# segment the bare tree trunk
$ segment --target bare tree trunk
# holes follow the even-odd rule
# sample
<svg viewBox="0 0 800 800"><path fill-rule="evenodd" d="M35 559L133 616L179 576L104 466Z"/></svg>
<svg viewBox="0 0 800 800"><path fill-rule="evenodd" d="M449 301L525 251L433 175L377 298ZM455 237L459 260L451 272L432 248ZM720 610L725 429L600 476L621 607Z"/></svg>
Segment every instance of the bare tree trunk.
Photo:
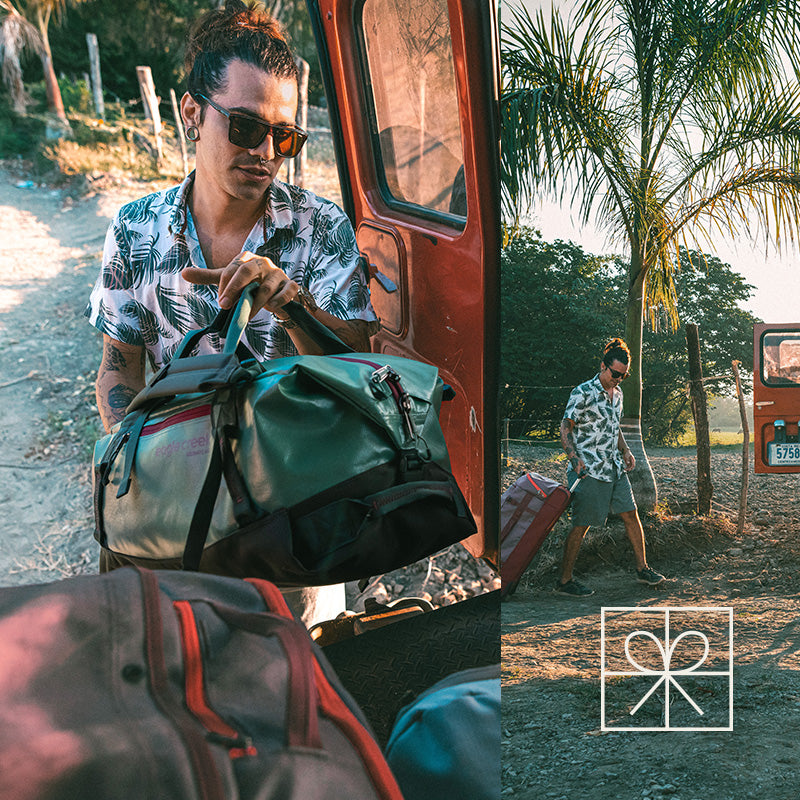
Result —
<svg viewBox="0 0 800 800"><path fill-rule="evenodd" d="M189 173L187 148L185 141L185 133L177 99L174 89L170 88L170 97L176 129L176 135L179 145L181 153L184 177L187 177Z"/></svg>
<svg viewBox="0 0 800 800"><path fill-rule="evenodd" d="M100 119L105 119L105 115L100 62L98 41L95 33L86 33L86 40L89 54L91 75L91 89L96 113Z"/></svg>
<svg viewBox="0 0 800 800"><path fill-rule="evenodd" d="M642 362L642 338L644 303L644 271L641 265L641 259L634 254L631 265L631 280L627 308L625 338L631 352L630 376L625 383L623 393L624 403L623 408L622 433L636 460L636 467L629 475L637 506L643 511L652 511L658 503L658 493L654 475L643 444L641 424Z"/></svg>
<svg viewBox="0 0 800 800"><path fill-rule="evenodd" d="M706 516L710 513L713 490L710 467L710 450L707 396L703 383L699 335L699 330L697 324L686 324L686 335L689 363L690 389L696 436L697 466L698 515Z"/></svg>
<svg viewBox="0 0 800 800"><path fill-rule="evenodd" d="M295 59L298 67L298 108L295 123L306 131L308 127L308 90L310 70L310 65L300 57ZM295 166L294 183L300 187L304 187L304 181L307 157L307 151L304 147L294 160Z"/></svg>
<svg viewBox="0 0 800 800"><path fill-rule="evenodd" d="M52 61L52 56L48 37L49 11L45 12L38 6L36 16L37 24L42 40L43 51L41 57L45 80L48 109L62 121L67 122L63 101Z"/></svg>

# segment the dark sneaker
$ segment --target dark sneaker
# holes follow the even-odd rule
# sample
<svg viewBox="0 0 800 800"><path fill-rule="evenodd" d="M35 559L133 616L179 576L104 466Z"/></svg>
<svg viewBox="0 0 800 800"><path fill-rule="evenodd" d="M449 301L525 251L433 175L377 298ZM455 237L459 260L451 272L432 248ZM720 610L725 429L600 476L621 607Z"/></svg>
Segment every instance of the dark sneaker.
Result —
<svg viewBox="0 0 800 800"><path fill-rule="evenodd" d="M646 567L640 570L637 570L637 581L640 583L646 584L650 586L654 586L659 584L665 580L665 576L664 576L648 567Z"/></svg>
<svg viewBox="0 0 800 800"><path fill-rule="evenodd" d="M586 597L594 594L595 591L574 579L572 579L564 583L557 581L553 590L554 593L572 597Z"/></svg>

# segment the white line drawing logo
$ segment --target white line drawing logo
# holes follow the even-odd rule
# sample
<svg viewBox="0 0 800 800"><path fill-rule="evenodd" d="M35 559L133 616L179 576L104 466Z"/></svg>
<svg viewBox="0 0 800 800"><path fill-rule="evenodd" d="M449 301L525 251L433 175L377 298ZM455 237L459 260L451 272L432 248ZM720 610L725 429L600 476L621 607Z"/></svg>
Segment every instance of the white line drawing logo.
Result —
<svg viewBox="0 0 800 800"><path fill-rule="evenodd" d="M728 731L733 729L732 665L733 661L733 610L729 607L640 607L605 607L601 609L601 698L602 730L615 731ZM713 688L701 687L709 696L713 707L708 724L697 726L707 715L700 701L692 697L681 681L709 677L714 683ZM634 718L654 695L660 700L659 690L663 687L663 709L660 726L644 721L633 726ZM625 680L640 687L642 677L656 679L634 706L624 703L628 714L622 715L620 703L629 699ZM673 724L670 718L671 706L678 695L689 705L683 707L678 724ZM717 700L720 679L727 679L727 708L721 707ZM607 718L609 694L613 695L611 720ZM711 655L715 663L702 669ZM659 638L653 631L654 627L664 636ZM623 716L631 723L626 725Z"/></svg>

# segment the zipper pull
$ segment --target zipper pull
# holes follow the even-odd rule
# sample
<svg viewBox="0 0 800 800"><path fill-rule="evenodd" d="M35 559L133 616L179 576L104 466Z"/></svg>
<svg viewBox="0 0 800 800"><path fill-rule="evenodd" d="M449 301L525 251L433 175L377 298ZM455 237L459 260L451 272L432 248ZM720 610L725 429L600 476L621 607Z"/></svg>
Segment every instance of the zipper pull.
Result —
<svg viewBox="0 0 800 800"><path fill-rule="evenodd" d="M406 432L409 438L416 440L417 434L411 416L412 405L410 397L403 387L398 373L389 364L375 370L369 378L375 394L379 386L384 383L389 386L403 421Z"/></svg>

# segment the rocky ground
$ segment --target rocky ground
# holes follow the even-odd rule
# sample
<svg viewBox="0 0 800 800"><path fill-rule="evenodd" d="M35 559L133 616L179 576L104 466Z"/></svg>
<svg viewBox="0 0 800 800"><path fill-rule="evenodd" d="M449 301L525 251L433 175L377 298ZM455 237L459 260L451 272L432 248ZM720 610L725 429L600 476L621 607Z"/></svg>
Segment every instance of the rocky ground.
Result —
<svg viewBox="0 0 800 800"><path fill-rule="evenodd" d="M589 533L575 570L596 594L577 601L552 594L567 520L559 522L514 595L503 604L503 731L502 796L524 800L588 798L595 800L633 800L667 798L678 800L796 800L800 779L800 599L797 572L800 561L800 475L750 475L749 506L743 535L735 535L741 473L741 451L736 449L716 451L711 459L715 498L712 516L700 519L692 511L696 490L695 458L691 450L656 450L650 455L663 498L657 514L644 518L650 563L669 578L653 590L634 581L630 549L619 521ZM699 731L613 731L613 727L663 726L665 692L657 690L633 717L630 712L657 678L606 676L605 727L601 711L601 610L607 607L731 607L733 619L733 731L706 729L728 726L728 676L681 679L704 713L701 717L673 689L670 708L672 726L707 728ZM565 480L563 458L546 449L518 447L512 451L504 483L529 470ZM606 670L612 668L615 651L622 660L621 637L610 636L609 619L631 613L607 612ZM641 666L663 671L663 660L653 645L637 657ZM704 630L720 623L710 612L693 612L692 626ZM707 664L727 662L723 641L713 641ZM690 667L702 654L677 653L677 666ZM655 617L638 612L635 623Z"/></svg>
<svg viewBox="0 0 800 800"><path fill-rule="evenodd" d="M92 386L102 350L100 335L86 323L83 313L89 293L97 275L105 232L112 215L123 202L153 190L155 185L99 175L90 180L78 197L62 189L33 184L16 170L0 170L0 339L0 400L3 410L0 450L0 586L56 580L78 574L95 572L98 549L93 538L90 467L92 446L100 431ZM423 596L438 607L499 587L499 577L458 545L415 565L374 579L364 594L348 585L349 607L359 611L368 595L384 600L403 595Z"/></svg>

